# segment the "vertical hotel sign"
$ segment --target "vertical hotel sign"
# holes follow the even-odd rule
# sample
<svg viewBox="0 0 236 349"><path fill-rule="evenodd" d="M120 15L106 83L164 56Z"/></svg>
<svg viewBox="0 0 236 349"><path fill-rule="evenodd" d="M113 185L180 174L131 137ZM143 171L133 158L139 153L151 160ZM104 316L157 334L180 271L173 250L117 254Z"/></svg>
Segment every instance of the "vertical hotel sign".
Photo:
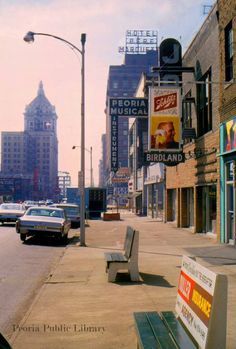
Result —
<svg viewBox="0 0 236 349"><path fill-rule="evenodd" d="M181 96L179 87L168 87L161 86L157 87L151 87L149 93L150 100L149 103L149 150L158 150L166 152L175 151L179 151L181 143L181 122L180 124L181 116Z"/></svg>
<svg viewBox="0 0 236 349"><path fill-rule="evenodd" d="M116 115L112 115L111 118L111 171L116 172L118 169L118 116Z"/></svg>

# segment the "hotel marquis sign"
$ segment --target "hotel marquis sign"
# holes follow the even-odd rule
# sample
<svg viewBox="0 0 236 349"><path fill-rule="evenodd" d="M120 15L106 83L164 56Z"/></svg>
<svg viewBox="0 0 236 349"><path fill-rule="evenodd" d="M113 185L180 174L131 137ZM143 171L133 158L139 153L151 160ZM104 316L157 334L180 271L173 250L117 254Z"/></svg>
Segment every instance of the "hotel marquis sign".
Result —
<svg viewBox="0 0 236 349"><path fill-rule="evenodd" d="M158 32L154 30L127 30L126 33L126 39L125 46L120 46L118 50L120 52L118 53L131 54L144 54L149 50L157 50L158 38Z"/></svg>

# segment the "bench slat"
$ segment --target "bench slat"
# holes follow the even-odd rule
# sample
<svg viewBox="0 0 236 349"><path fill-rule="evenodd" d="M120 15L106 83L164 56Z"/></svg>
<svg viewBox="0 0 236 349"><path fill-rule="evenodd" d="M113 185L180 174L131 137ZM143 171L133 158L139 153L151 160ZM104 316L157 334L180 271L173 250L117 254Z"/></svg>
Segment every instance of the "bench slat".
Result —
<svg viewBox="0 0 236 349"><path fill-rule="evenodd" d="M143 349L176 349L177 347L175 343L170 336L168 331L163 322L161 318L157 312L142 312L140 313L134 313L135 324L139 339L139 343L141 344Z"/></svg>
<svg viewBox="0 0 236 349"><path fill-rule="evenodd" d="M127 258L121 253L117 253L113 252L115 253L105 253L105 258L108 263L113 262L127 262Z"/></svg>
<svg viewBox="0 0 236 349"><path fill-rule="evenodd" d="M131 256L131 254L133 242L135 231L132 227L128 226L127 229L125 241L124 246L124 254L128 260Z"/></svg>
<svg viewBox="0 0 236 349"><path fill-rule="evenodd" d="M197 344L195 345L185 331L185 330L181 324L176 318L174 313L170 311L165 311L160 313L164 323L169 330L178 346L178 348L185 349L194 349L198 348Z"/></svg>

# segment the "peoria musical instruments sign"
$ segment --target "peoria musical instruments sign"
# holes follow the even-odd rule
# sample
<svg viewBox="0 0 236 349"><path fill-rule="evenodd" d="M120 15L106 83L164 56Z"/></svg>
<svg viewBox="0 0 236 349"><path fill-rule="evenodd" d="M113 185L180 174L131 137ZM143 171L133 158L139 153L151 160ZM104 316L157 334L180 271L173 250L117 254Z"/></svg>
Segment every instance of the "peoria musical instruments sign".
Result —
<svg viewBox="0 0 236 349"><path fill-rule="evenodd" d="M148 118L148 98L120 98L109 98L109 114L111 119L110 123L111 131L111 171L115 172L119 169L118 162L118 117L131 117L135 118L140 117Z"/></svg>
<svg viewBox="0 0 236 349"><path fill-rule="evenodd" d="M146 98L109 98L109 112L110 116L114 116L133 117L148 117L148 99Z"/></svg>

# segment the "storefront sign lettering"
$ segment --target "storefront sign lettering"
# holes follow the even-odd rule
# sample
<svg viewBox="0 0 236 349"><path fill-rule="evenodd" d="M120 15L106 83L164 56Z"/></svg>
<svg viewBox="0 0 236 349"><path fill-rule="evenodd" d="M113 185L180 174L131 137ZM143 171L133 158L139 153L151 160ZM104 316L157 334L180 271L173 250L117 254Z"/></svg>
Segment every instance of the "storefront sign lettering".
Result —
<svg viewBox="0 0 236 349"><path fill-rule="evenodd" d="M169 94L160 96L154 98L154 112L156 112L168 109L173 108L177 106L177 93L171 93L173 94Z"/></svg>
<svg viewBox="0 0 236 349"><path fill-rule="evenodd" d="M144 98L110 98L109 103L109 114L112 116L116 115L117 116L138 117L147 117L148 115L148 99Z"/></svg>
<svg viewBox="0 0 236 349"><path fill-rule="evenodd" d="M152 152L148 152L144 153L144 157L145 161L149 163L154 162L161 162L167 165L168 166L173 166L177 165L177 164L185 161L185 157L183 152L158 152L150 151Z"/></svg>

